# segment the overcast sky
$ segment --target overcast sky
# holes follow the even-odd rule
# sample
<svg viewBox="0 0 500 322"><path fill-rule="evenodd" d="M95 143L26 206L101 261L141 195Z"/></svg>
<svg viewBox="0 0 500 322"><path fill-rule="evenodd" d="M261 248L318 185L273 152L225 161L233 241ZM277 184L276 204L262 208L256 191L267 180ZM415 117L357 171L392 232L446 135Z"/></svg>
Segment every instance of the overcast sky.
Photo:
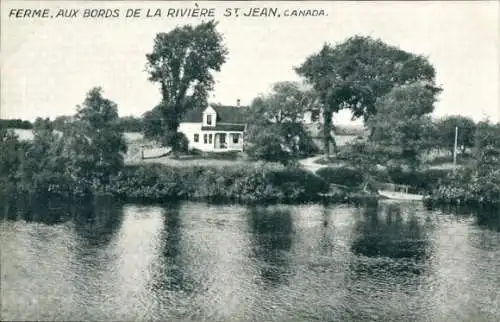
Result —
<svg viewBox="0 0 500 322"><path fill-rule="evenodd" d="M436 106L435 115L460 114L470 116L477 120L488 116L494 121L500 121L500 50L499 1L423 2L398 3L391 2L199 2L200 7L215 7L217 20L229 51L229 59L216 76L217 83L211 101L233 105L239 97L245 105L260 93L266 93L275 81L300 80L293 70L309 55L318 51L325 42L336 43L356 34L372 36L410 52L426 55L437 70L437 82L444 89ZM157 104L160 98L157 86L149 82L145 70L145 54L151 51L155 33L171 31L176 25L201 23L200 18L144 18L131 20L123 17L94 19L14 19L8 17L10 9L17 8L96 8L121 9L123 13L126 8L162 8L164 13L170 7L192 7L194 3L145 2L86 2L56 1L50 2L2 1L2 42L1 117L30 119L74 113L76 105L82 102L87 91L94 86L103 86L105 96L118 103L120 115L140 115ZM225 18L222 13L226 7L266 7L323 9L329 15L324 17L238 18ZM345 113L336 117L338 122L347 123L350 116Z"/></svg>

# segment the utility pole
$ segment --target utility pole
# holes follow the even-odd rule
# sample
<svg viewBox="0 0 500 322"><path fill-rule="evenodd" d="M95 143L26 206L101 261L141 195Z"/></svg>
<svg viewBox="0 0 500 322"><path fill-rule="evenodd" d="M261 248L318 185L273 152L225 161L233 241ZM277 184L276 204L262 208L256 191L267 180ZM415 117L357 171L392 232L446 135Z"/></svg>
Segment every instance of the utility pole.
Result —
<svg viewBox="0 0 500 322"><path fill-rule="evenodd" d="M458 126L456 126L455 129L454 149L453 154L453 160L454 170L456 169L457 153L457 148L458 130Z"/></svg>

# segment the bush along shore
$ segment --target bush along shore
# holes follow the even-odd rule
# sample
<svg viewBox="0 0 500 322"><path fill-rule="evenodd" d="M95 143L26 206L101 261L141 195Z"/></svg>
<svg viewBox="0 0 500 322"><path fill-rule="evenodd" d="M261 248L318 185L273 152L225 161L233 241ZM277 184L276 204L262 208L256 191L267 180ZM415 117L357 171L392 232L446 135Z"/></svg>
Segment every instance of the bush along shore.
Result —
<svg viewBox="0 0 500 322"><path fill-rule="evenodd" d="M475 173L470 167L456 172L447 177L443 182L432 191L426 200L426 204L439 205L464 205L472 207L500 208L500 169L492 170L482 175Z"/></svg>
<svg viewBox="0 0 500 322"><path fill-rule="evenodd" d="M198 200L248 203L259 202L280 202L287 203L321 201L322 194L328 192L329 186L326 181L309 171L296 167L290 167L269 163L257 163L252 165L240 165L228 167L204 167L200 166L176 167L158 164L145 164L125 166L118 174L106 183L100 183L80 180L76 182L64 176L49 176L45 182L38 181L36 187L12 183L2 190L9 195L18 194L50 197L55 196L65 198L76 199L88 196L110 195L126 201L143 202L161 202L171 200ZM337 200L343 200L344 194L339 192L337 196Z"/></svg>
<svg viewBox="0 0 500 322"><path fill-rule="evenodd" d="M131 166L126 166L122 172L113 181L99 189L99 193L105 193L130 200L157 201L172 199L232 201L239 202L305 202L318 200L321 193L328 191L328 184L321 178L306 170L295 167L284 167L280 165L264 163L257 163L253 165L226 167L203 167L199 166L185 167L173 167L156 164L147 164Z"/></svg>

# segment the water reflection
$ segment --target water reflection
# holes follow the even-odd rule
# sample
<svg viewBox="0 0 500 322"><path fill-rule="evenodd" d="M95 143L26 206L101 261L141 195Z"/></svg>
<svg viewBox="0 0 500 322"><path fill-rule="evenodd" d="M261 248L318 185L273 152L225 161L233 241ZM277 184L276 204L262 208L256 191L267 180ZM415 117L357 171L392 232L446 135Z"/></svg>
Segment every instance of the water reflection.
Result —
<svg viewBox="0 0 500 322"><path fill-rule="evenodd" d="M476 214L476 222L479 227L486 229L490 229L497 232L500 232L500 209L496 209L498 210L482 210L476 211L475 216Z"/></svg>
<svg viewBox="0 0 500 322"><path fill-rule="evenodd" d="M154 283L153 287L156 293L180 291L188 293L192 292L194 288L193 282L189 277L185 268L187 257L183 253L182 236L183 232L182 227L182 219L180 213L180 204L176 202L172 202L162 206L163 213L161 222L162 226L159 237L161 254L160 260L162 264L157 266L160 270L155 273Z"/></svg>
<svg viewBox="0 0 500 322"><path fill-rule="evenodd" d="M15 197L4 197L1 201L3 204L3 218L10 220L23 220L27 222L42 223L48 225L54 225L62 223L71 218L71 204L60 200L42 199L35 199L25 196L17 196Z"/></svg>
<svg viewBox="0 0 500 322"><path fill-rule="evenodd" d="M359 302L361 298L371 297L372 305L368 310L351 309L347 304L342 318L348 320L372 320L397 321L418 320L422 312L426 312L432 307L429 299L417 295L424 285L426 276L429 272L429 260L432 255L432 242L429 236L431 228L428 218L417 217L417 208L410 204L382 203L375 207L358 208L356 215L357 219L354 226L355 236L351 246L352 253L357 256L352 258L349 268L346 302Z"/></svg>
<svg viewBox="0 0 500 322"><path fill-rule="evenodd" d="M423 260L429 255L428 248L429 241L426 237L426 232L422 222L416 217L415 210L406 205L403 210L401 204L393 203L382 204L377 207L360 208L361 214L360 219L356 222L355 229L357 236L352 245L352 249L353 253L369 257L386 257L395 259L406 258L411 258L417 260Z"/></svg>
<svg viewBox="0 0 500 322"><path fill-rule="evenodd" d="M99 198L87 203L76 203L65 209L63 208L59 211L69 211L71 214L71 218L74 225L74 230L80 241L86 245L81 248L92 247L104 247L109 244L115 235L120 230L123 219L123 210L120 204L109 198Z"/></svg>
<svg viewBox="0 0 500 322"><path fill-rule="evenodd" d="M2 274L2 318L9 320L115 320L272 321L471 321L500 320L500 313L494 304L499 301L500 242L497 221L469 214L458 216L437 211L431 212L413 205L382 203L378 206L317 205L253 207L249 208L236 205L210 205L202 203L174 203L157 206L124 205L103 199L94 202L69 204L48 202L36 205L22 202L3 203L0 230Z"/></svg>
<svg viewBox="0 0 500 322"><path fill-rule="evenodd" d="M254 256L261 262L260 267L260 272L262 279L267 286L276 286L287 281L292 272L289 263L290 250L292 246L294 231L292 215L289 209L285 208L273 208L253 207L248 210L247 217L254 244L253 251Z"/></svg>
<svg viewBox="0 0 500 322"><path fill-rule="evenodd" d="M335 223L331 222L332 210L330 206L323 206L321 212L321 216L323 224L322 225L320 242L319 243L319 254L323 256L329 255L333 255L335 247L335 242L334 244L335 236Z"/></svg>

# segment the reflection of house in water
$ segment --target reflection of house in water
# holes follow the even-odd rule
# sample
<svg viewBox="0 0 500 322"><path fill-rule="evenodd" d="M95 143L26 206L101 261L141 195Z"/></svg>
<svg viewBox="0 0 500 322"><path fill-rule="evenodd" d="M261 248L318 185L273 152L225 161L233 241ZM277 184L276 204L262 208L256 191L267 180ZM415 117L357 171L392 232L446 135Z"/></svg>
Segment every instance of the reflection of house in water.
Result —
<svg viewBox="0 0 500 322"><path fill-rule="evenodd" d="M249 227L252 231L254 256L261 262L258 266L261 268L261 276L264 282L268 285L274 286L286 282L291 273L289 264L288 253L292 247L293 235L293 220L290 211L285 209L259 208L251 208L248 212Z"/></svg>

